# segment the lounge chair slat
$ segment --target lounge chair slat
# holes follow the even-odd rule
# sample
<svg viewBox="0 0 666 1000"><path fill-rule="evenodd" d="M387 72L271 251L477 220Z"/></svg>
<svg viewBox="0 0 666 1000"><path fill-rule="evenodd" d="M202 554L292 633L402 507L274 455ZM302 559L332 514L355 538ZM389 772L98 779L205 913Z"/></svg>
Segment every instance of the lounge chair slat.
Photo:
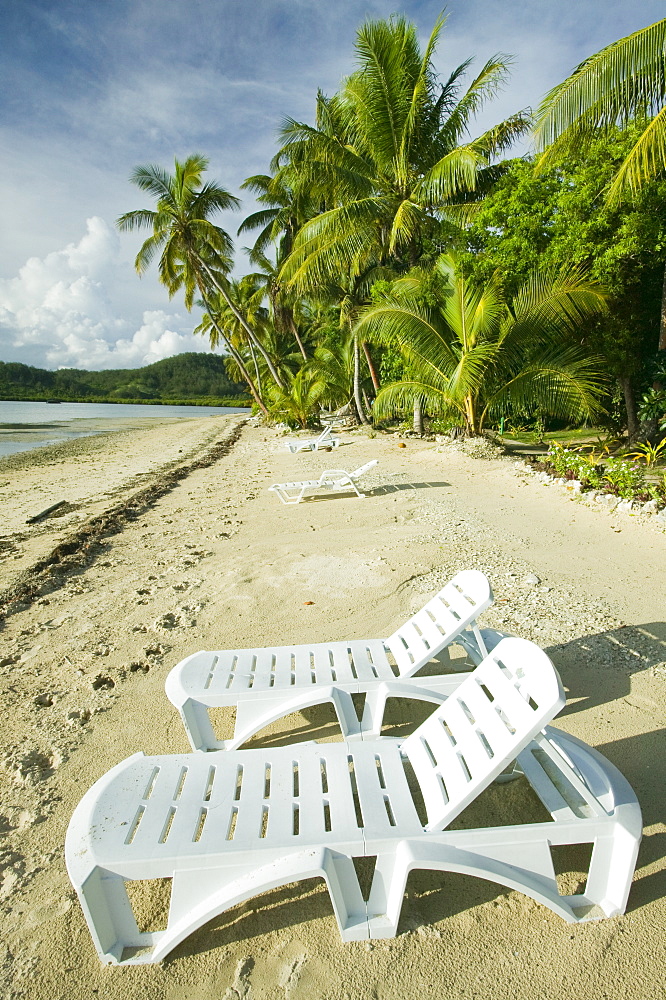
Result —
<svg viewBox="0 0 666 1000"><path fill-rule="evenodd" d="M475 687L470 687L466 693L465 702L477 721L476 730L482 732L489 745L495 754L504 754L510 746L510 734L506 726L501 720L500 716L494 707L494 703L485 694L479 684Z"/></svg>
<svg viewBox="0 0 666 1000"><path fill-rule="evenodd" d="M320 842L324 839L325 829L325 819L323 805L321 766L322 753L299 756L299 783L301 791L300 800L302 807L300 811L300 839L304 842L311 843Z"/></svg>
<svg viewBox="0 0 666 1000"><path fill-rule="evenodd" d="M353 788L348 761L348 755L341 753L336 750L332 752L326 749L334 744L324 744L319 747L324 750L322 757L326 765L327 792L326 797L330 812L330 821L332 830L344 837L354 836L358 835L359 827L357 822Z"/></svg>
<svg viewBox="0 0 666 1000"><path fill-rule="evenodd" d="M457 744L453 749L464 771L468 769L473 776L487 768L489 759L494 756L494 752L490 746L486 749L482 740L478 734L483 732L480 724L469 721L455 693L448 699L446 721L452 733L457 739ZM464 704L469 708L469 698Z"/></svg>

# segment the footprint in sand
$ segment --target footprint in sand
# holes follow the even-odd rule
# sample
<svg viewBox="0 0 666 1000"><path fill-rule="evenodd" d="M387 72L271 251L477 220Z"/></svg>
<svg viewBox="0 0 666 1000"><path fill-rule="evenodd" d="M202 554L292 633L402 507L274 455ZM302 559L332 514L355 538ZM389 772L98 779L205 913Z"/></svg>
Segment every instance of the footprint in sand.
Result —
<svg viewBox="0 0 666 1000"><path fill-rule="evenodd" d="M300 979L302 969L307 957L305 953L302 953L290 964L284 966L279 978L278 983L285 991L285 997L288 998L297 985Z"/></svg>
<svg viewBox="0 0 666 1000"><path fill-rule="evenodd" d="M40 814L34 811L15 807L9 807L5 814L0 814L0 835L4 835L13 831L21 832L33 826L41 820Z"/></svg>
<svg viewBox="0 0 666 1000"><path fill-rule="evenodd" d="M200 611L202 606L184 606L173 612L167 613L156 620L154 627L158 629L167 630L192 627L196 625L196 615Z"/></svg>
<svg viewBox="0 0 666 1000"><path fill-rule="evenodd" d="M12 894L14 890L20 887L25 871L26 866L24 857L16 852L8 851L4 851L0 853L0 900L4 900Z"/></svg>
<svg viewBox="0 0 666 1000"><path fill-rule="evenodd" d="M221 1000L252 1000L252 989L249 980L249 976L254 966L254 961L250 956L240 960L237 966L235 978L233 985L226 990Z"/></svg>
<svg viewBox="0 0 666 1000"><path fill-rule="evenodd" d="M62 755L54 749L49 754L38 750L33 750L15 759L10 759L5 762L12 772L15 781L20 784L35 784L51 777L62 762Z"/></svg>

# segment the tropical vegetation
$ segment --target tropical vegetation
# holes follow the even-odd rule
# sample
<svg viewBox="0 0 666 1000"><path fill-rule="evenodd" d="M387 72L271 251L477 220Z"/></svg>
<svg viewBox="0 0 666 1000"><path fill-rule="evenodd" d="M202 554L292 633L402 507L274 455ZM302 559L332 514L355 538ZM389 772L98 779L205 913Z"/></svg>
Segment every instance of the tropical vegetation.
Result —
<svg viewBox="0 0 666 1000"><path fill-rule="evenodd" d="M666 506L666 472L648 477L647 471L655 463L647 448L636 454L624 456L613 456L593 450L567 448L556 442L552 442L543 461L533 461L534 468L573 483L577 483L581 492L595 491L602 494L606 493L624 500L635 501L641 504L651 503L655 509ZM666 438L657 449L652 450L657 453L666 446ZM646 459L646 449L648 453L644 466L636 458Z"/></svg>
<svg viewBox="0 0 666 1000"><path fill-rule="evenodd" d="M375 401L375 414L380 418L398 413L417 402L430 413L447 417L473 435L479 434L489 421L511 412L532 408L543 415L581 420L598 417L604 381L603 371L576 343L572 336L582 322L605 308L601 291L570 267L556 273L534 272L510 300L505 294L497 271L485 282L466 277L452 254L441 254L430 269L415 269L394 283L380 301L365 311L356 328L364 335L403 354L408 377L381 388Z"/></svg>
<svg viewBox="0 0 666 1000"><path fill-rule="evenodd" d="M131 178L153 205L125 213L117 220L121 231L148 230L135 262L140 275L154 262L167 293L202 311L195 330L222 352L230 379L244 384L263 417L301 427L316 423L322 410L336 410L361 423L377 425L393 419L412 422L415 430L448 427L476 435L510 420L557 427L592 419L635 440L655 440L666 414L666 208L666 20L651 25L589 57L542 100L535 115L521 109L488 129L474 128L479 115L510 82L511 57L493 54L475 71L470 57L440 78L435 68L447 18L440 16L423 46L415 26L401 15L366 21L357 31L353 69L333 95L315 94L313 121L283 120L277 150L266 172L249 177L240 187L255 198L255 208L239 225L237 236L254 236L244 274L234 270L234 240L218 223L219 214L240 207L239 199L207 175L208 159L199 153L175 161L173 174L156 165L138 166ZM532 136L534 154L505 159L516 140Z"/></svg>

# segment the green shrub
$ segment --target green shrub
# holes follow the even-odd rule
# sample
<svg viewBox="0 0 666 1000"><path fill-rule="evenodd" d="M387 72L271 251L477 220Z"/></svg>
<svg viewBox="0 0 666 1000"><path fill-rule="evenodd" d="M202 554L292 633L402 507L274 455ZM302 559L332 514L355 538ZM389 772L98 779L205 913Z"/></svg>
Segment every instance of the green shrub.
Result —
<svg viewBox="0 0 666 1000"><path fill-rule="evenodd" d="M593 454L586 454L566 448L557 442L552 442L549 448L547 459L548 464L563 478L575 479L580 481L584 487L591 488L600 486L603 474L603 467L597 464L597 457Z"/></svg>
<svg viewBox="0 0 666 1000"><path fill-rule="evenodd" d="M602 482L610 484L610 491L625 499L632 499L638 495L646 492L646 482L644 469L635 462L630 462L623 459L610 457L607 461L602 476Z"/></svg>

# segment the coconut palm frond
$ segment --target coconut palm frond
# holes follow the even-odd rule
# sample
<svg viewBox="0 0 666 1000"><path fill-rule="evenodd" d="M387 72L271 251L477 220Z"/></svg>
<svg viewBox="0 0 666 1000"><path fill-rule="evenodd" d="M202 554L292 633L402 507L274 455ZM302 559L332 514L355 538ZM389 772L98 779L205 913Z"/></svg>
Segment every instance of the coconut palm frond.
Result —
<svg viewBox="0 0 666 1000"><path fill-rule="evenodd" d="M381 389L374 402L373 413L376 419L382 419L402 414L411 410L415 400L419 401L424 409L431 414L444 414L452 412L464 413L459 404L448 396L445 391L437 391L433 386L426 382L422 382L417 379L413 379L394 383Z"/></svg>
<svg viewBox="0 0 666 1000"><path fill-rule="evenodd" d="M546 169L564 157L573 153L598 130L626 124L633 119L656 118L654 126L646 125L644 134L630 154L611 187L610 200L616 205L666 168L666 147L663 134L662 114L666 100L666 18L609 45L580 64L567 79L551 90L544 98L536 114L534 137L536 146L542 153L537 165L538 170Z"/></svg>
<svg viewBox="0 0 666 1000"><path fill-rule="evenodd" d="M628 120L634 113L657 112L666 98L666 18L612 43L583 61L567 79L552 89L543 99L536 114L535 139L538 148L543 150L551 146L551 156L556 153L554 146L560 136L573 131L583 135L591 124L590 109L594 111L593 120L598 127Z"/></svg>
<svg viewBox="0 0 666 1000"><path fill-rule="evenodd" d="M570 348L566 350L553 351L532 362L495 392L487 401L486 410L489 414L506 412L507 407L522 411L534 409L555 418L580 420L597 418L606 411L598 400L607 387L607 377L603 370L603 360L583 355L579 348Z"/></svg>
<svg viewBox="0 0 666 1000"><path fill-rule="evenodd" d="M574 266L566 266L558 270L548 269L532 275L512 299L512 322L503 326L502 338L520 339L525 329L530 328L535 341L544 342L571 332L589 319L604 311L606 307L606 296L599 284L587 278L584 269Z"/></svg>
<svg viewBox="0 0 666 1000"><path fill-rule="evenodd" d="M626 157L609 188L607 195L607 201L610 206L616 206L637 193L643 185L663 172L666 166L666 104L646 127L643 132Z"/></svg>

